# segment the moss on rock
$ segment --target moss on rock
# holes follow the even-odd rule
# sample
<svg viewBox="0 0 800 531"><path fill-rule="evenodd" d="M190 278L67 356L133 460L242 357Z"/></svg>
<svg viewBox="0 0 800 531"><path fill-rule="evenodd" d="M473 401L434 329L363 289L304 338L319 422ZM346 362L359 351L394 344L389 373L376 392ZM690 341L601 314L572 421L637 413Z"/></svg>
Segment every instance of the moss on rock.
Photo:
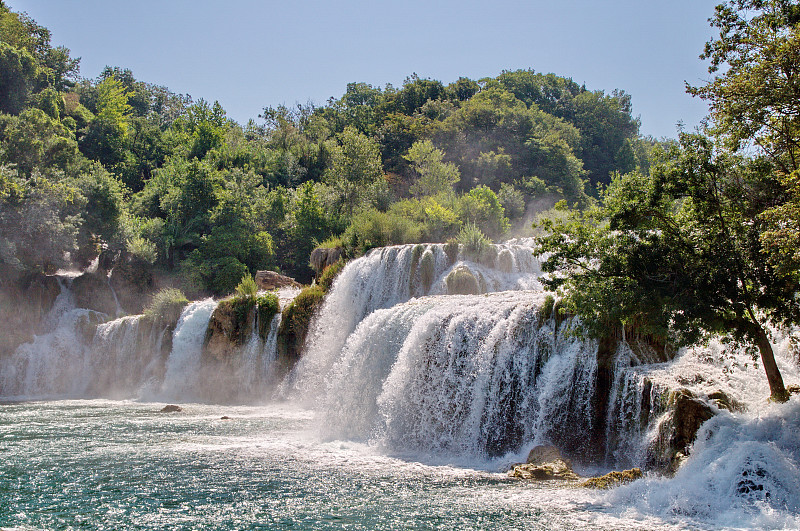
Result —
<svg viewBox="0 0 800 531"><path fill-rule="evenodd" d="M447 290L448 294L471 295L481 294L480 285L476 277L468 267L462 265L457 267L447 275L446 280Z"/></svg>
<svg viewBox="0 0 800 531"><path fill-rule="evenodd" d="M325 293L321 286L315 285L303 289L292 302L285 307L282 313L282 318L278 333L279 358L284 365L283 369L288 370L300 357L312 317L323 301Z"/></svg>

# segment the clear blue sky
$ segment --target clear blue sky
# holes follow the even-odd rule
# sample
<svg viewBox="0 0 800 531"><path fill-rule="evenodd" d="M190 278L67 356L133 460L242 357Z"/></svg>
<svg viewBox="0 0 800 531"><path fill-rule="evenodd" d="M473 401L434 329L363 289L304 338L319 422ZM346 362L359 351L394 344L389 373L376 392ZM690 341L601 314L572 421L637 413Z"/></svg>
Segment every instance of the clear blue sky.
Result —
<svg viewBox="0 0 800 531"><path fill-rule="evenodd" d="M443 0L366 1L274 0L5 0L14 11L24 11L52 31L53 44L67 46L75 57L81 57L81 75L94 79L106 65L130 68L138 79L198 98L220 101L230 117L242 123L257 116L265 106L310 101L323 105L330 96L341 97L348 82L361 81L380 86L391 83L398 87L411 72L448 83L463 75L475 79L499 74L504 69L531 68L572 78L593 90L623 89L632 96L634 114L641 116L643 134L674 137L679 120L692 129L706 113L706 104L684 93L684 80L696 85L709 77L704 63L697 58L712 31L707 24L717 0L611 0L497 0L490 2Z"/></svg>

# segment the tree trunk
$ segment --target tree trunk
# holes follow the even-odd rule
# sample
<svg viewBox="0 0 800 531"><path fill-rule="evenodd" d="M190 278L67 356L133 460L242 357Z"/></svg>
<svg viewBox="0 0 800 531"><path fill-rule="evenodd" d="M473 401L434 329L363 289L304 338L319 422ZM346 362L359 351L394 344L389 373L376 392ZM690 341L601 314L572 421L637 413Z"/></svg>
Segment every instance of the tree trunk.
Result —
<svg viewBox="0 0 800 531"><path fill-rule="evenodd" d="M781 374L775 360L773 350L768 338L765 332L759 323L752 323L752 332L754 333L757 345L759 349L763 366L767 376L771 394L770 399L776 402L784 402L788 400L789 396L785 388Z"/></svg>

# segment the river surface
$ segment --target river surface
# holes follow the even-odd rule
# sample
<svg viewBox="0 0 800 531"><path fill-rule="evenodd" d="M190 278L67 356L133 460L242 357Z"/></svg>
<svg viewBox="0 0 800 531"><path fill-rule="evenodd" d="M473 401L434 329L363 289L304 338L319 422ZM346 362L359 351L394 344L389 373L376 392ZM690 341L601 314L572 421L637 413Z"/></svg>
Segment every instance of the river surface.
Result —
<svg viewBox="0 0 800 531"><path fill-rule="evenodd" d="M358 443L322 440L313 413L284 404L255 407L236 407L184 404L182 413L159 413L163 404L128 401L84 400L0 404L0 529L580 529L694 529L685 517L671 521L639 514L631 508L607 502L606 494L553 483L525 483L508 479L498 468L506 465L498 461L479 463L438 463L424 456L387 456L377 449Z"/></svg>

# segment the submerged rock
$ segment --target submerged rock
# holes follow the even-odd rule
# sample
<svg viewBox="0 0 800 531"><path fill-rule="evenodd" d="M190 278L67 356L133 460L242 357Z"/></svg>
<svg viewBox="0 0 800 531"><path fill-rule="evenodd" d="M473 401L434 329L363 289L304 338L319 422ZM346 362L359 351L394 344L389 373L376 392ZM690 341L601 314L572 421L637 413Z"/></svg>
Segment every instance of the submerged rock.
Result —
<svg viewBox="0 0 800 531"><path fill-rule="evenodd" d="M564 458L556 447L552 446L537 446L531 450L526 463L513 466L508 473L508 477L515 477L523 479L546 480L576 480L581 478L572 469L571 464L568 459Z"/></svg>
<svg viewBox="0 0 800 531"><path fill-rule="evenodd" d="M744 411L744 406L740 403L722 391L716 391L707 395L719 409L724 409L733 412L740 412Z"/></svg>
<svg viewBox="0 0 800 531"><path fill-rule="evenodd" d="M171 404L163 407L160 411L162 413L167 413L180 412L183 410L180 406Z"/></svg>
<svg viewBox="0 0 800 531"><path fill-rule="evenodd" d="M602 476L590 478L579 485L582 487L602 489L609 488L634 481L643 477L641 469L637 467L628 470L620 471L613 471Z"/></svg>

